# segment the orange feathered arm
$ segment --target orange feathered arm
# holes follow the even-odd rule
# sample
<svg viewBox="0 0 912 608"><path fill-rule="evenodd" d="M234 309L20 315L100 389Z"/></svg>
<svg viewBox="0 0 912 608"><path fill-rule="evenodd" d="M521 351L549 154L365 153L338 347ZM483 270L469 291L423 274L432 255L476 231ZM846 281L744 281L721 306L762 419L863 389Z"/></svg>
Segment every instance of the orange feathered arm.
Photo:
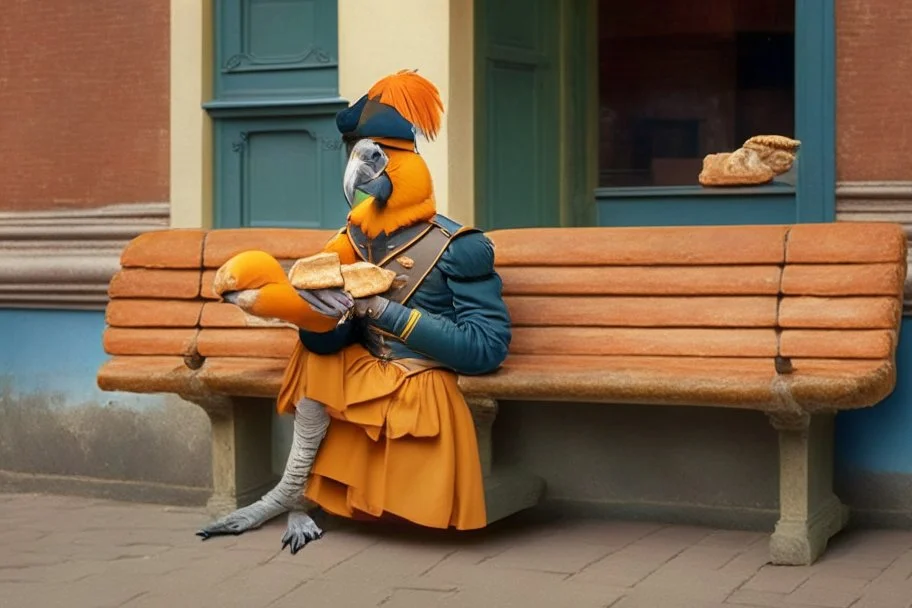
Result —
<svg viewBox="0 0 912 608"><path fill-rule="evenodd" d="M336 326L337 320L325 316L313 310L300 296L288 280L286 273L277 260L266 252L254 250L240 253L229 260L219 269L215 277L214 290L220 295L227 292L240 292L236 304L248 313L261 318L274 318L291 323L300 328L314 332L328 332ZM350 264L357 260L349 240L344 234L338 234L324 246L323 252L336 252L343 264Z"/></svg>

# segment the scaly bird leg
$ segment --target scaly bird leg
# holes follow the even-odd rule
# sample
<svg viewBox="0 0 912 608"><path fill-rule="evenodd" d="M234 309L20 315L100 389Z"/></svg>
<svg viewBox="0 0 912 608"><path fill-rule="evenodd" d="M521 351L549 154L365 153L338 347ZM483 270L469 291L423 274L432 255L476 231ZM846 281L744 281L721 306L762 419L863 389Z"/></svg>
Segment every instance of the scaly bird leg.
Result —
<svg viewBox="0 0 912 608"><path fill-rule="evenodd" d="M322 532L307 514L294 510L302 508L303 496L315 457L329 424L329 417L321 403L303 398L296 406L293 442L282 478L276 487L255 503L237 510L205 527L196 534L204 540L217 535L240 534L248 530L257 528L282 513L293 511L286 536L291 540L283 540L283 547L291 543L293 554L308 542L322 536Z"/></svg>

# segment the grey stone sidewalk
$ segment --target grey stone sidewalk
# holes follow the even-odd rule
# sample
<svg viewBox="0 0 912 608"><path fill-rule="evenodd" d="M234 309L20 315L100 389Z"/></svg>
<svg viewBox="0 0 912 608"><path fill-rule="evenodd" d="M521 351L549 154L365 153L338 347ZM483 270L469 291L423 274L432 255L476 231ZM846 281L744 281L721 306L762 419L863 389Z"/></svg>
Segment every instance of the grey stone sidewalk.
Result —
<svg viewBox="0 0 912 608"><path fill-rule="evenodd" d="M203 511L55 496L0 495L0 608L88 607L305 607L309 608L502 607L553 606L635 608L798 607L909 608L912 604L912 533L903 531L850 531L835 539L825 559L811 568L778 568L767 565L766 536L761 534L641 523L559 519L532 514L481 532L459 535L328 521L326 536L293 557L279 550L284 523L280 520L242 536L201 541L192 533L207 519Z"/></svg>

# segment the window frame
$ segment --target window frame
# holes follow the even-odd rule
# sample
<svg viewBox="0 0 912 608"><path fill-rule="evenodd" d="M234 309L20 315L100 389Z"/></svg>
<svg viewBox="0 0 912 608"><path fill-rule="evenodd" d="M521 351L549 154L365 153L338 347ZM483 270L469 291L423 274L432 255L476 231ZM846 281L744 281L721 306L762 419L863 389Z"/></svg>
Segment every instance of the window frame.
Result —
<svg viewBox="0 0 912 608"><path fill-rule="evenodd" d="M593 192L599 225L618 225L605 221L611 212L624 205L632 206L639 202L661 199L670 203L714 200L721 201L727 198L741 205L781 204L788 197L794 209L794 221L798 223L835 221L835 112L836 108L835 43L835 10L833 2L809 2L795 0L795 137L802 142L796 166L796 186L773 184L755 187L705 188L698 185L653 187L596 187ZM705 223L713 223L711 218L703 218Z"/></svg>

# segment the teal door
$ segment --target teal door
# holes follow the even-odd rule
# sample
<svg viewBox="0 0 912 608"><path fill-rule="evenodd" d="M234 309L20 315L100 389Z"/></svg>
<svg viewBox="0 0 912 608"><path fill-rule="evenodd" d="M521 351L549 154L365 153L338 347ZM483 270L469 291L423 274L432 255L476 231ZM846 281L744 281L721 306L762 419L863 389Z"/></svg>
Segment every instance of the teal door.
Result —
<svg viewBox="0 0 912 608"><path fill-rule="evenodd" d="M558 0L476 0L476 224L483 229L547 226L560 224L559 75L560 6Z"/></svg>
<svg viewBox="0 0 912 608"><path fill-rule="evenodd" d="M219 0L214 3L214 98L204 105L214 120L213 150L214 222L215 228L260 227L334 228L343 224L348 210L340 187L346 157L334 122L335 113L348 104L338 96L337 0Z"/></svg>

